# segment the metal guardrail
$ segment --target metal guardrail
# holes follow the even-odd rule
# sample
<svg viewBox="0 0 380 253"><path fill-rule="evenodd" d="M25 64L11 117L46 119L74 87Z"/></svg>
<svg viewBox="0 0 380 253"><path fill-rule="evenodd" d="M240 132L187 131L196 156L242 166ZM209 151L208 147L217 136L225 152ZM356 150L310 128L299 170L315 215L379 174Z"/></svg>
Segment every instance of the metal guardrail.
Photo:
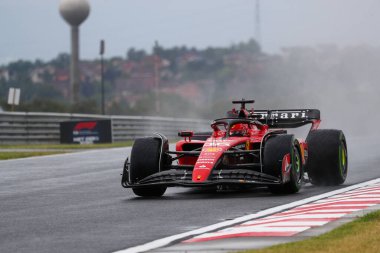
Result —
<svg viewBox="0 0 380 253"><path fill-rule="evenodd" d="M206 131L210 129L210 121L205 120L157 117L133 116L110 116L82 114L56 113L12 112L0 112L0 143L4 144L27 143L60 143L60 122L67 121L92 120L99 119L111 119L112 123L112 133L114 142L126 141L145 136L155 132L159 132L170 138L176 137L179 130L183 130Z"/></svg>

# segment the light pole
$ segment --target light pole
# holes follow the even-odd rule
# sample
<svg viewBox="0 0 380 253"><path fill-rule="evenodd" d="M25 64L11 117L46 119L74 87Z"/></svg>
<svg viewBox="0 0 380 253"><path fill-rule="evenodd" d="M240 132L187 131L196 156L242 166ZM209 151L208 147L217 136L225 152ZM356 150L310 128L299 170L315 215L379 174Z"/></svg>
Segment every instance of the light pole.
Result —
<svg viewBox="0 0 380 253"><path fill-rule="evenodd" d="M255 35L257 43L261 46L261 29L260 10L260 0L256 0L256 9L255 26Z"/></svg>
<svg viewBox="0 0 380 253"><path fill-rule="evenodd" d="M104 87L104 61L103 57L105 49L105 44L104 40L101 40L100 43L100 47L101 65L101 111L104 116L105 112L105 107L104 92L105 94Z"/></svg>
<svg viewBox="0 0 380 253"><path fill-rule="evenodd" d="M154 67L154 84L155 88L154 89L155 91L156 113L159 114L161 109L160 102L159 94L160 76L160 57L158 53L159 46L158 41L155 41L154 50L153 49L154 57L153 55Z"/></svg>
<svg viewBox="0 0 380 253"><path fill-rule="evenodd" d="M71 102L73 103L78 102L79 98L80 82L80 74L78 66L79 64L79 27L81 23L83 23L88 16L90 11L90 6L87 0L61 0L59 8L60 13L63 18L71 27L71 53L70 76L70 82Z"/></svg>

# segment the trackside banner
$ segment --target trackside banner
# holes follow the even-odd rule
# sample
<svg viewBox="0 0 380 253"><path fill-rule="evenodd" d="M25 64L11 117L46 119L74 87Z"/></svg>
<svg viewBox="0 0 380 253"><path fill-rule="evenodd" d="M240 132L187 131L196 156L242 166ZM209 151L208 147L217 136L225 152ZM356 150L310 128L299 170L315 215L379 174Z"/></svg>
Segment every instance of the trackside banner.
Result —
<svg viewBox="0 0 380 253"><path fill-rule="evenodd" d="M314 120L320 120L320 111L317 109L295 109L291 110L255 110L253 114L249 116L263 123L273 127L297 127L305 124L310 123Z"/></svg>
<svg viewBox="0 0 380 253"><path fill-rule="evenodd" d="M106 143L112 143L112 133L111 120L94 120L90 121L69 121L60 123L60 143L76 143L83 144Z"/></svg>

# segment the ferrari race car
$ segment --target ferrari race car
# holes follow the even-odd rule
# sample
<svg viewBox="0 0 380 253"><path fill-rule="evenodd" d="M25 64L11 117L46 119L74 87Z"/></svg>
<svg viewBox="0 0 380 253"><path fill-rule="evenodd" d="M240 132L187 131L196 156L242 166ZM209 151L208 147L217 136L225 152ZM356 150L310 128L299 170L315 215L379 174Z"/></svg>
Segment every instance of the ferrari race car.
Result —
<svg viewBox="0 0 380 253"><path fill-rule="evenodd" d="M258 185L267 186L272 193L289 194L298 192L304 182L310 182L315 185L339 185L345 181L347 174L347 144L342 130L318 129L320 122L320 111L316 109L282 110L260 110L246 109L246 105L255 101L244 99L240 101L233 101L233 104L240 104L240 109L229 111L226 118L217 119L211 124L212 132L200 133L195 133L191 131L181 131L177 134L184 139L177 142L175 151L170 151L167 138L161 134L157 133L150 137L139 138L134 141L130 157L125 160L122 176L122 187L131 188L136 195L144 197L162 196L168 187L176 186L191 187L201 187L214 186L218 188L225 187ZM299 127L307 124L311 124L306 140L298 139L292 134L288 134L286 129Z"/></svg>

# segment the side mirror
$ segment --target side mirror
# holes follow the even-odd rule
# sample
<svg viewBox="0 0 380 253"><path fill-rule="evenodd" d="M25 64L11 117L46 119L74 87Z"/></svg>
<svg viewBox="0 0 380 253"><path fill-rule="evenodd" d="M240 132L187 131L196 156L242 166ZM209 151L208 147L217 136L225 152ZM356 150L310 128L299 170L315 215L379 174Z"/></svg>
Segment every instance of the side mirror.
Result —
<svg viewBox="0 0 380 253"><path fill-rule="evenodd" d="M193 137L194 133L193 131L179 131L178 134L178 136L188 138L186 137L190 138Z"/></svg>
<svg viewBox="0 0 380 253"><path fill-rule="evenodd" d="M192 136L193 138L194 132L192 131L179 131L178 134L178 136L183 137L184 137L184 138L186 142L188 138L188 141L191 141Z"/></svg>

